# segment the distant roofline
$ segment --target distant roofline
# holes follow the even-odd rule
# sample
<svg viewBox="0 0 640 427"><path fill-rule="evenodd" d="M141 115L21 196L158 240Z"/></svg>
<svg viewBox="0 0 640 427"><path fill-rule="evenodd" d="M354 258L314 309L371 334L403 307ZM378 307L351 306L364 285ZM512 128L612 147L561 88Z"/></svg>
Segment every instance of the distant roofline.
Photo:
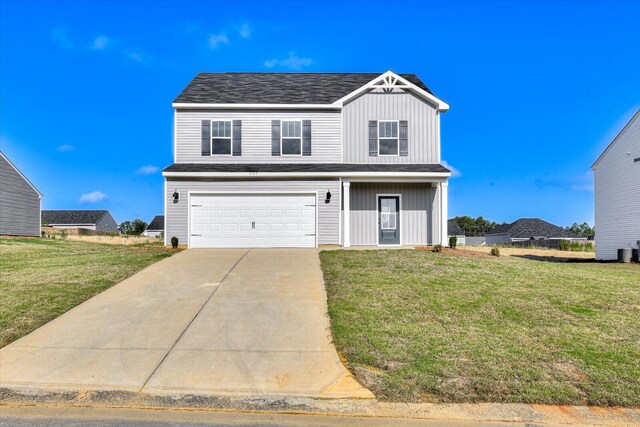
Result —
<svg viewBox="0 0 640 427"><path fill-rule="evenodd" d="M33 183L29 180L5 154L1 151L0 150L0 154L15 171L24 179L39 196L40 199L44 198L43 197L42 193L37 189Z"/></svg>

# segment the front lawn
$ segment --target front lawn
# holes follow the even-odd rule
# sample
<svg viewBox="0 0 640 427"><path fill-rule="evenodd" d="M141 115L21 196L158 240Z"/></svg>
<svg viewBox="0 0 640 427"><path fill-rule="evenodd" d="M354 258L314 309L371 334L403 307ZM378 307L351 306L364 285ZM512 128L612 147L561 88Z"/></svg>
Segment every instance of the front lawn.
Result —
<svg viewBox="0 0 640 427"><path fill-rule="evenodd" d="M478 401L640 406L640 265L586 263L556 263L509 257L496 258L481 254L456 255L414 250L389 250L385 251L325 251L320 254L328 295L329 312L335 344L356 374L379 398L394 401L474 402Z"/></svg>
<svg viewBox="0 0 640 427"><path fill-rule="evenodd" d="M147 266L173 254L160 243L125 246L30 238L0 238L0 348L25 335L114 284L119 282Z"/></svg>

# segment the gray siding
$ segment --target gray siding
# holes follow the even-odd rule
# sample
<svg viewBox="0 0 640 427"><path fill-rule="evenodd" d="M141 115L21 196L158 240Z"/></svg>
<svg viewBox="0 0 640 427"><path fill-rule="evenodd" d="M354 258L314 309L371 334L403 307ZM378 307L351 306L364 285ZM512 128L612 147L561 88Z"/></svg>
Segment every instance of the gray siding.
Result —
<svg viewBox="0 0 640 427"><path fill-rule="evenodd" d="M317 208L318 234L317 238L318 244L339 244L340 184L339 180L305 180L301 181L281 180L209 180L183 179L167 178L166 184L165 229L165 238L168 242L172 236L178 237L180 245L188 244L188 192L203 191L209 192L226 191L248 192L253 191L271 191L276 193L280 191L301 191L318 192ZM176 189L180 194L180 200L175 204L172 195ZM326 191L333 193L330 203L325 203Z"/></svg>
<svg viewBox="0 0 640 427"><path fill-rule="evenodd" d="M119 232L118 228L118 224L108 211L107 214L96 223L95 229L98 231L115 232Z"/></svg>
<svg viewBox="0 0 640 427"><path fill-rule="evenodd" d="M340 112L296 111L279 112L275 111L208 111L176 110L176 135L177 139L176 158L176 163L337 163L342 162L342 122ZM201 120L242 120L242 156L202 156L201 149ZM271 120L311 120L311 137L312 156L271 156Z"/></svg>
<svg viewBox="0 0 640 427"><path fill-rule="evenodd" d="M438 241L439 233L439 206L437 194L437 189L428 184L412 183L352 183L350 190L350 239L352 245L376 245L378 229L377 214L377 194L401 194L400 211L401 243L405 245L422 245L431 244Z"/></svg>
<svg viewBox="0 0 640 427"><path fill-rule="evenodd" d="M595 236L596 259L617 259L617 248L637 248L640 240L640 161L633 160L640 157L640 112L638 112L595 166Z"/></svg>
<svg viewBox="0 0 640 427"><path fill-rule="evenodd" d="M493 245L508 244L512 241L508 234L495 234L493 235L486 235L485 237L485 241L486 245Z"/></svg>
<svg viewBox="0 0 640 427"><path fill-rule="evenodd" d="M41 209L40 196L22 176L7 162L3 156L0 156L0 235L39 236L40 232L41 214Z"/></svg>
<svg viewBox="0 0 640 427"><path fill-rule="evenodd" d="M344 163L440 163L440 146L435 108L414 95L407 93L373 93L363 95L343 107ZM370 157L368 149L368 120L408 120L409 149L408 156L384 156Z"/></svg>

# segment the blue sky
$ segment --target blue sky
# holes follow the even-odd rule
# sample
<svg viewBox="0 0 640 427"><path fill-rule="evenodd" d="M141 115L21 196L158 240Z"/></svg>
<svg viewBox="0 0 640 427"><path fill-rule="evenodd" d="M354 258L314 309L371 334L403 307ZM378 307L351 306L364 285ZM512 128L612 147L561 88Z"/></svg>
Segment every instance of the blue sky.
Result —
<svg viewBox="0 0 640 427"><path fill-rule="evenodd" d="M44 194L43 209L108 208L119 222L140 217L147 221L162 211L162 169L172 162L172 100L198 71L214 71L405 72L418 74L436 95L452 105L442 120L442 157L459 172L450 182L450 214L482 216L499 222L537 216L562 225L593 220L593 186L590 165L640 105L640 57L636 52L640 33L640 2L540 1L321 2L89 1L31 1L1 0L0 5L0 147Z"/></svg>

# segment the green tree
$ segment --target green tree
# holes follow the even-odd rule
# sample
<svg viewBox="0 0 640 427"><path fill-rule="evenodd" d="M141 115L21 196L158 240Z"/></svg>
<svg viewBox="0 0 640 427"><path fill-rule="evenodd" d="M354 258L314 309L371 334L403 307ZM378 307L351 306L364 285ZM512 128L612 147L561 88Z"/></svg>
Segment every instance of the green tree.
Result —
<svg viewBox="0 0 640 427"><path fill-rule="evenodd" d="M465 233L466 236L484 236L488 232L495 228L497 224L492 221L484 219L482 216L475 218L467 216L458 216L453 219Z"/></svg>
<svg viewBox="0 0 640 427"><path fill-rule="evenodd" d="M575 223L570 227L567 227L568 230L581 237L587 237L594 236L595 232L594 228L589 226L588 223L585 222L581 224Z"/></svg>
<svg viewBox="0 0 640 427"><path fill-rule="evenodd" d="M140 235L145 230L147 226L146 222L139 219L136 219L132 221L125 221L119 225L120 230L122 234L131 235Z"/></svg>

